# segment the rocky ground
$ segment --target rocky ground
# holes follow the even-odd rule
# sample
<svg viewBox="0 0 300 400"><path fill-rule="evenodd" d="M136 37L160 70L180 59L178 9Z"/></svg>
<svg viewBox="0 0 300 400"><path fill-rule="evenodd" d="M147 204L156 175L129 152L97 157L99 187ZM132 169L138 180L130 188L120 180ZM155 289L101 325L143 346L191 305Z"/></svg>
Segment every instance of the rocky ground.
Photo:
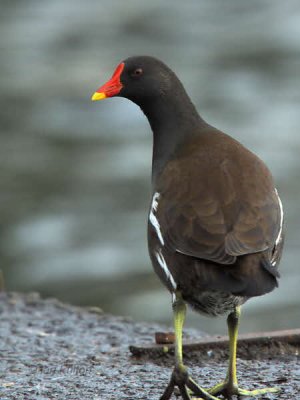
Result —
<svg viewBox="0 0 300 400"><path fill-rule="evenodd" d="M168 381L172 365L172 356L155 359L148 357L136 358L129 353L129 344L149 344L154 342L154 332L167 329L165 327L133 322L131 319L103 314L99 308L80 308L61 303L55 299L44 300L34 293L24 295L13 293L0 293L0 399L33 400L55 399L86 400L158 399ZM251 388L269 385L282 387L282 393L274 395L265 395L263 399L279 399L292 400L300 398L300 359L298 354L282 355L270 355L260 360L238 359L238 368L240 380L244 386ZM187 363L194 378L207 387L222 379L226 372L226 357L202 357L199 353L187 356ZM186 331L186 337L195 338L195 331Z"/></svg>

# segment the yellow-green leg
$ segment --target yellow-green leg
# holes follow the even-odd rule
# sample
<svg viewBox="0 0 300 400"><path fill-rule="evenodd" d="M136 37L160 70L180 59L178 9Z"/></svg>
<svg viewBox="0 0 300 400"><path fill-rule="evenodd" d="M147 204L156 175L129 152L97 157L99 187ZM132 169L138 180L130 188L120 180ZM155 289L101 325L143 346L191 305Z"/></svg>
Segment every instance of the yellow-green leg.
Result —
<svg viewBox="0 0 300 400"><path fill-rule="evenodd" d="M221 383L208 390L209 393L215 396L222 394L226 399L231 399L232 395L249 396L256 396L263 395L267 393L276 393L281 389L275 388L267 388L254 390L250 391L239 388L238 383L237 377L236 362L237 344L238 332L239 320L241 312L241 307L236 307L234 311L230 313L227 319L229 340L229 362L228 371L224 382Z"/></svg>
<svg viewBox="0 0 300 400"><path fill-rule="evenodd" d="M186 305L181 296L180 292L175 292L175 299L173 303L174 320L175 338L176 338L175 345L175 366L169 383L160 399L161 400L169 400L171 397L175 387L178 387L181 395L184 400L191 400L190 393L204 400L220 400L200 387L189 377L187 370L183 363L182 344L182 334L186 311Z"/></svg>

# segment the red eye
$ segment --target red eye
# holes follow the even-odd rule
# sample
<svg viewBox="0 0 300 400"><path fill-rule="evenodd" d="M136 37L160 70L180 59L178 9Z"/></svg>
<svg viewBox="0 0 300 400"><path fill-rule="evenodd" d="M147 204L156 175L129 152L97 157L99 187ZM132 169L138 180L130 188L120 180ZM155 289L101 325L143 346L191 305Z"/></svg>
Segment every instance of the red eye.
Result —
<svg viewBox="0 0 300 400"><path fill-rule="evenodd" d="M136 69L132 72L132 76L139 76L143 74L143 72L142 68L138 68Z"/></svg>

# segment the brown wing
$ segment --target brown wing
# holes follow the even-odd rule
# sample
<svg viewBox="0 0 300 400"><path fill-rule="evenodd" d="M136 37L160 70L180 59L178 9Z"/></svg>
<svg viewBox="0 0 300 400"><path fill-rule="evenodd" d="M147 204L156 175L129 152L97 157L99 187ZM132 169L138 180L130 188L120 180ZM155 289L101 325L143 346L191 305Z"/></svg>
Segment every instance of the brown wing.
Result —
<svg viewBox="0 0 300 400"><path fill-rule="evenodd" d="M231 264L235 262L236 256L265 250L273 246L280 229L280 209L272 178L268 170L257 157L241 146L238 153L243 158L243 162L233 154L225 154L221 160L213 160L213 154L198 153L187 158L183 157L169 162L158 181L157 190L160 194L157 211L157 215L166 245L178 252L223 264Z"/></svg>

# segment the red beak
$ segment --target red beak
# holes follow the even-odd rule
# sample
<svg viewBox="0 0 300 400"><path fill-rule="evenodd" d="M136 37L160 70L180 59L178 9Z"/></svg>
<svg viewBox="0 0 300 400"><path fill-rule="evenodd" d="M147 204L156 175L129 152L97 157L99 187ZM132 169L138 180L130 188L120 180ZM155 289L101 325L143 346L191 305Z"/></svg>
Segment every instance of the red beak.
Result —
<svg viewBox="0 0 300 400"><path fill-rule="evenodd" d="M120 77L124 68L125 64L121 63L122 64L119 64L112 76L110 80L102 86L94 93L92 97L92 101L100 100L104 99L108 97L112 97L118 94L121 90L123 86L120 80Z"/></svg>

